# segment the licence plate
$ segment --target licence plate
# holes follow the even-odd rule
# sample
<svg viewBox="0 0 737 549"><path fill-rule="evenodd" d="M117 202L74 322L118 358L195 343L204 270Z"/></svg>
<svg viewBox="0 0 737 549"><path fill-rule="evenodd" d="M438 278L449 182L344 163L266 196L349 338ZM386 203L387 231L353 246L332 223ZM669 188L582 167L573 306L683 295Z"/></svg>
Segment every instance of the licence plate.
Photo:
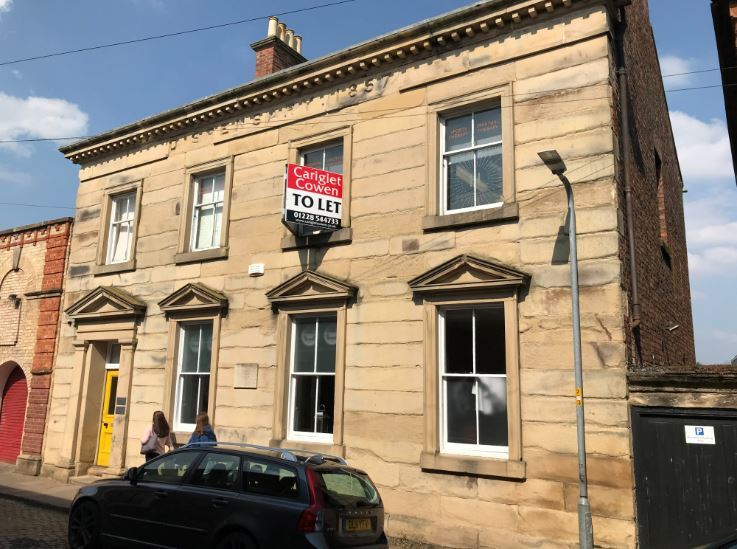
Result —
<svg viewBox="0 0 737 549"><path fill-rule="evenodd" d="M357 532L372 531L372 522L370 518L349 518L345 520L345 532Z"/></svg>

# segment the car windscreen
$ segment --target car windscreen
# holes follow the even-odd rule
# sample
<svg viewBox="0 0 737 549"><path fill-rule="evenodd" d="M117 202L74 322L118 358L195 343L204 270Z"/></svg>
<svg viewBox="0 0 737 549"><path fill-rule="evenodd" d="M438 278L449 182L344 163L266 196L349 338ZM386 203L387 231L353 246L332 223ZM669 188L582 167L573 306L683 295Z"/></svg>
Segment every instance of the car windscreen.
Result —
<svg viewBox="0 0 737 549"><path fill-rule="evenodd" d="M354 471L343 469L329 469L321 470L317 469L316 472L320 478L325 497L332 506L343 507L353 507L376 506L381 502L377 491L367 475Z"/></svg>

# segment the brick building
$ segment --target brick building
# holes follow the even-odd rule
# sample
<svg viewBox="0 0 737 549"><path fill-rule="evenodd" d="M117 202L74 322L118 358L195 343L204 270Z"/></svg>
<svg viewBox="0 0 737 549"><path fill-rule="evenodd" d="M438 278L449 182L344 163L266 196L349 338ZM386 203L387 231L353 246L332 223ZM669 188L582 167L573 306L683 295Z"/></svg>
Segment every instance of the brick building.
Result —
<svg viewBox="0 0 737 549"><path fill-rule="evenodd" d="M577 540L577 474L568 256L563 233L565 191L538 159L537 151L556 148L566 161L577 202L590 491L597 544L611 548L637 544L628 373L690 366L694 361L680 178L645 2L594 0L486 0L312 61L303 60L295 34L271 20L267 39L255 43L258 77L246 84L61 149L80 169L80 184L64 304L67 323L61 329L43 470L56 477L114 474L141 462L138 438L156 409L164 409L180 439L189 435L196 411L208 410L219 438L340 454L371 473L385 499L389 535L454 547L572 546ZM291 230L282 222L286 162L342 173L344 182L341 229L330 232Z"/></svg>
<svg viewBox="0 0 737 549"><path fill-rule="evenodd" d="M72 223L72 218L64 218L6 230L0 232L0 400L0 461L14 463L20 471L31 474L39 474L58 329L64 272Z"/></svg>

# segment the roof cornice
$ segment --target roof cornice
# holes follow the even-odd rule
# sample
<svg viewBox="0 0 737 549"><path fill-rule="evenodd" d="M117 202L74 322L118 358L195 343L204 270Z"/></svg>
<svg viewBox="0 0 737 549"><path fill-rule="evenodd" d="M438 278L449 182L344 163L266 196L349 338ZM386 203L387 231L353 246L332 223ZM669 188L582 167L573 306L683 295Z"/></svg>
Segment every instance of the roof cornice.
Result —
<svg viewBox="0 0 737 549"><path fill-rule="evenodd" d="M557 10L568 10L575 4L590 3L591 0L486 0L404 28L314 60L285 69L231 89L60 148L61 152L74 163L83 164L128 150L185 134L193 130L211 126L232 117L258 111L268 104L279 103L332 86L338 81L346 81L388 68L394 68L435 54L453 50L466 43L511 32Z"/></svg>

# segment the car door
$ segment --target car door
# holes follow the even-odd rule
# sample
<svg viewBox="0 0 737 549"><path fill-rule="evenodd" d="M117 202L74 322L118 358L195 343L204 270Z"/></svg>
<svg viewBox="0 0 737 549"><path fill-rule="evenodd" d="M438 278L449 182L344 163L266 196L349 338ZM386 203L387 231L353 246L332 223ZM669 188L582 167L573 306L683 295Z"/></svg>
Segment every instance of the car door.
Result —
<svg viewBox="0 0 737 549"><path fill-rule="evenodd" d="M308 505L306 486L301 482L297 470L284 462L251 456L243 458L243 491L239 498L243 516L247 518L250 529L260 547L302 547L306 544L304 535L298 532L297 527L302 513Z"/></svg>
<svg viewBox="0 0 737 549"><path fill-rule="evenodd" d="M109 512L109 530L104 536L118 542L129 543L153 544L165 547L178 547L175 538L177 533L174 525L178 509L182 506L178 498L181 482L201 456L201 452L191 451L169 453L147 463L140 468L135 479L130 482L123 482L106 492L105 505Z"/></svg>
<svg viewBox="0 0 737 549"><path fill-rule="evenodd" d="M194 548L209 547L213 545L214 536L226 526L237 522L239 486L241 482L241 459L239 455L216 451L206 451L204 457L199 462L180 489L179 497L183 505L174 525L174 535L180 548Z"/></svg>

